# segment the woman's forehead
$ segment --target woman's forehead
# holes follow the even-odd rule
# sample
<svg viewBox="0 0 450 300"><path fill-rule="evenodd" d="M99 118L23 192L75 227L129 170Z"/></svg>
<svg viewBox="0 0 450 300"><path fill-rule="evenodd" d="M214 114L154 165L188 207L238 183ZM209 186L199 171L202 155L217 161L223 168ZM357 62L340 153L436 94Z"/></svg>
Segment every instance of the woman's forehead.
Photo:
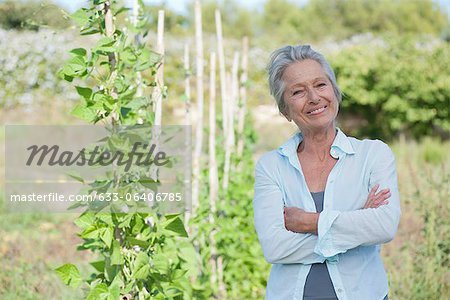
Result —
<svg viewBox="0 0 450 300"><path fill-rule="evenodd" d="M327 77L325 72L323 68L319 63L314 60L306 59L307 60L297 61L289 65L285 70L281 79L288 85L306 83L312 81L320 79L326 79Z"/></svg>

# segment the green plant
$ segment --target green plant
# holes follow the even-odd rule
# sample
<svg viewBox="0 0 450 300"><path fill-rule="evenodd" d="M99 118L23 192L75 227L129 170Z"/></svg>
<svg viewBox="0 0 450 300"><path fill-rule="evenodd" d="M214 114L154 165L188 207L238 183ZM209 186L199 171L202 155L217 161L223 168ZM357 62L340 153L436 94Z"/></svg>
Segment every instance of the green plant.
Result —
<svg viewBox="0 0 450 300"><path fill-rule="evenodd" d="M253 210L252 206L254 178L254 170L253 155L257 136L252 124L251 118L247 115L244 133L245 139L243 156L232 155L232 165L235 166L230 173L230 182L227 190L220 189L217 207L217 213L213 216L215 223L208 222L210 211L208 185L201 189L200 208L191 222L199 230L192 238L194 244L198 245L201 262L201 269L198 278L199 283L205 287L202 298L208 299L223 296L217 283L211 284L212 273L210 265L211 253L211 233L214 232L216 237L217 256L222 258L223 264L223 281L226 291L226 296L230 299L260 299L264 297L264 292L269 272L270 265L265 260L253 224ZM224 157L224 149L219 147L217 152L220 182L223 177ZM208 180L208 171L206 168L203 172L203 182ZM220 145L223 141L218 139L216 144Z"/></svg>
<svg viewBox="0 0 450 300"><path fill-rule="evenodd" d="M91 263L95 271L85 281L74 264L66 264L56 269L64 283L75 288L83 282L86 289L86 299L117 299L121 296L136 299L187 299L192 292L192 288L184 275L187 271L183 253L177 243L177 237L188 237L179 215L175 214L164 216L156 212L143 212L138 209L144 205L140 202L104 202L100 199L84 205L86 210L74 222L81 229L80 236L84 242L79 246L79 250L89 250L98 254L99 260ZM82 8L71 16L81 28L81 35L97 34L100 36L95 46L89 51L83 48L77 48L70 51L71 57L59 72L60 76L71 83L85 82L83 86L79 85L74 86L81 99L71 114L90 123L101 122L106 125L111 125L111 136L107 137L101 147L106 150L112 152L129 147L132 136L135 141L142 141L149 137L154 118L152 98L145 96L139 96L138 89L142 88L137 73L142 72L144 88L157 86L154 76L160 64L160 55L133 41L124 30L117 30L114 25L114 18L126 8L115 9L115 2L94 0L90 8ZM134 166L129 170L120 166L116 166L113 170L89 183L77 176L72 177L86 185L86 194L116 195L123 199L127 194L140 192L147 188L156 191L159 184L158 180L150 177L144 167ZM140 129L139 124L150 125L140 133L124 131L119 125L128 125ZM132 30L139 33L140 27L134 27Z"/></svg>
<svg viewBox="0 0 450 300"><path fill-rule="evenodd" d="M448 136L450 131L449 110L448 106L450 91L448 83L449 79L449 68L447 64L442 64L450 54L450 46L446 43L431 39L420 39L410 36L400 38L393 36L384 39L374 39L369 43L351 46L332 56L332 64L335 69L339 84L345 95L343 99L341 114L344 119L351 119L362 120L354 134L358 136L367 136L388 139L404 135L419 138L428 135Z"/></svg>

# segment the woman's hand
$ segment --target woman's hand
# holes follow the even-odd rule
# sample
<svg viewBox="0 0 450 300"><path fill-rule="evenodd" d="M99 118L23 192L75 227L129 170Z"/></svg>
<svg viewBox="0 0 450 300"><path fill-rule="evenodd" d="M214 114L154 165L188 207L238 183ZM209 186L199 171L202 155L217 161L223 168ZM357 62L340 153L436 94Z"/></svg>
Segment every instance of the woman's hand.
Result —
<svg viewBox="0 0 450 300"><path fill-rule="evenodd" d="M307 212L297 207L284 207L284 216L285 228L290 231L298 233L312 233L317 234L317 228L319 213L313 213Z"/></svg>
<svg viewBox="0 0 450 300"><path fill-rule="evenodd" d="M391 196L390 189L384 189L376 193L379 187L379 184L376 184L371 190L369 194L366 202L363 208L363 209L370 208L377 208L382 205L385 205L389 203L388 199Z"/></svg>

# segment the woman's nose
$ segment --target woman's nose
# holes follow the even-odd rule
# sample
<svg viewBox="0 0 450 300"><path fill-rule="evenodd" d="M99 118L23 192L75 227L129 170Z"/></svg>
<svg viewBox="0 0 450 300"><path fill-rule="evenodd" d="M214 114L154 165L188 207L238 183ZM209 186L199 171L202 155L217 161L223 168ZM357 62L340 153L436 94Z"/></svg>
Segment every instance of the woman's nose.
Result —
<svg viewBox="0 0 450 300"><path fill-rule="evenodd" d="M320 99L318 95L314 90L310 89L308 93L308 101L313 104L317 104L320 100Z"/></svg>

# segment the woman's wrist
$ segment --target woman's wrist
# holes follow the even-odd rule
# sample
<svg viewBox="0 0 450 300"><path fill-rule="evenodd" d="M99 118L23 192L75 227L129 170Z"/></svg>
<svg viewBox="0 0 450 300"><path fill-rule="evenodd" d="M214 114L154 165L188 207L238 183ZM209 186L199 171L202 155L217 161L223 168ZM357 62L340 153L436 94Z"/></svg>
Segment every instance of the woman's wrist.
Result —
<svg viewBox="0 0 450 300"><path fill-rule="evenodd" d="M306 230L308 231L306 232L312 233L316 235L318 234L318 222L320 214L321 213L308 213L308 219L307 217L308 222Z"/></svg>
<svg viewBox="0 0 450 300"><path fill-rule="evenodd" d="M318 233L318 221L320 213L307 212L303 212L301 217L298 220L298 232L303 233L312 233L317 235Z"/></svg>

